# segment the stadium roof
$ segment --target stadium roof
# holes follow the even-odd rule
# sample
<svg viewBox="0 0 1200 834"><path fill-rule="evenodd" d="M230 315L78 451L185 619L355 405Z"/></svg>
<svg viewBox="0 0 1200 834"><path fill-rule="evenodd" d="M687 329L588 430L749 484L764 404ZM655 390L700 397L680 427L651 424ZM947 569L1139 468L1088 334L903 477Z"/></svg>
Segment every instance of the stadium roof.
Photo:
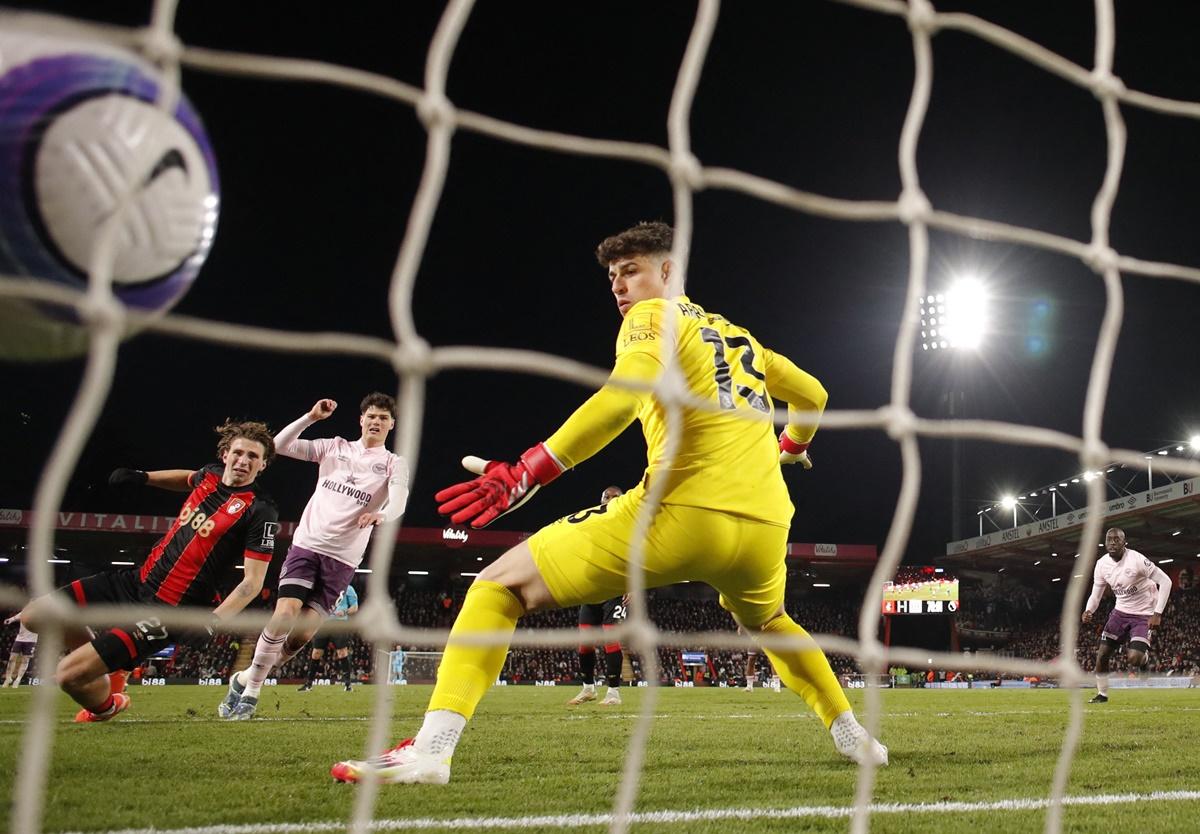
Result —
<svg viewBox="0 0 1200 834"><path fill-rule="evenodd" d="M1070 576L1089 508L1083 507L1060 515L946 544L946 554L936 560L939 565L956 569L1005 570L1018 571L1049 579ZM1128 545L1160 564L1200 565L1200 478L1193 478L1107 501L1100 508L1104 521L1103 529L1117 526L1126 532Z"/></svg>

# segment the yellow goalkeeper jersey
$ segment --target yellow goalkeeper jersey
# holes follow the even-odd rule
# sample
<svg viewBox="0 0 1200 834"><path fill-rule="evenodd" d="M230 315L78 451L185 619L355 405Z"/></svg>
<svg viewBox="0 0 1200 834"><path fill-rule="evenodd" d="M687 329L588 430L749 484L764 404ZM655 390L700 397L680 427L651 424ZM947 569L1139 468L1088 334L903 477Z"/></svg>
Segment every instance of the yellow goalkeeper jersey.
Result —
<svg viewBox="0 0 1200 834"><path fill-rule="evenodd" d="M792 410L820 414L828 396L819 382L784 357L762 346L748 331L682 297L641 301L628 310L617 338L614 377L629 375L645 378L651 368L660 374L666 365L667 323L671 319L678 364L691 395L714 405L712 410L685 408L681 411L682 437L670 466L665 460L668 425L666 410L653 396L608 392L607 397L634 401L627 414L641 421L648 450L647 482L666 479L665 503L708 508L787 527L794 511L780 469L778 444L773 423L773 397L787 402ZM597 420L598 411L585 404L546 444L569 467L593 454L599 443L606 443L629 422ZM789 433L798 443L810 440L817 429L814 417L789 419ZM592 401L603 401L607 392L603 388Z"/></svg>

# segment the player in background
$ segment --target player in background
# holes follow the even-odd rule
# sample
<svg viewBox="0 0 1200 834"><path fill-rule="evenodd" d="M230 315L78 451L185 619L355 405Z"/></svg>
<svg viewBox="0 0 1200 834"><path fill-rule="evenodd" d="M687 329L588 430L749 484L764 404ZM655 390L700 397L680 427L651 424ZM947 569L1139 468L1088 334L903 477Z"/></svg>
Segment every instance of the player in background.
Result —
<svg viewBox="0 0 1200 834"><path fill-rule="evenodd" d="M758 679L758 652L752 649L747 651L744 677L746 683L744 689L747 692L752 692Z"/></svg>
<svg viewBox="0 0 1200 834"><path fill-rule="evenodd" d="M581 691L566 703L573 706L596 700L595 681L596 655L590 632L599 626L603 630L613 629L627 615L627 598L623 595L595 604L584 604L579 607L579 626L581 634L581 643L579 649L579 661L580 677L583 682ZM622 647L619 641L608 640L604 643L605 655L605 676L608 688L601 705L621 705L620 678L623 661ZM624 493L619 486L609 486L602 493L600 505L583 513L601 513L606 511L610 502Z"/></svg>
<svg viewBox="0 0 1200 834"><path fill-rule="evenodd" d="M201 646L212 637L219 622L236 614L259 595L273 554L279 516L273 502L259 491L256 478L274 458L275 449L269 429L262 422L226 422L218 428L218 463L197 470L115 470L108 481L114 486L136 484L189 493L173 525L155 545L141 567L98 574L74 581L55 592L83 607L92 603L212 607L219 591L219 581L240 559L245 571L241 582L212 609L212 623L202 630L167 629L158 617L145 615L127 626L113 627L95 638L87 628L71 627L63 634L69 653L59 661L54 679L81 707L75 722L105 721L128 708L131 698L123 693L125 676L110 673L131 669L172 642ZM33 601L19 614L22 624L37 633L48 620L49 595Z"/></svg>
<svg viewBox="0 0 1200 834"><path fill-rule="evenodd" d="M745 682L744 692L752 692L759 677L758 672L760 663L759 652L750 648L746 653L744 674ZM771 665L769 657L765 661L768 669L772 674L768 676L768 683L763 683L764 687L770 685L774 688L778 689ZM739 625L737 630L741 635L749 636L751 634Z"/></svg>
<svg viewBox="0 0 1200 834"><path fill-rule="evenodd" d="M1094 570L1093 588L1082 616L1082 623L1090 623L1107 586L1117 599L1103 630L1097 653L1095 670L1097 693L1089 703L1106 703L1108 699L1110 656L1115 648L1128 638L1127 657L1131 669L1140 669L1147 663L1152 631L1159 626L1172 589L1172 582L1169 576L1142 554L1126 546L1126 534L1120 528L1110 528L1105 535L1106 554L1097 561Z"/></svg>
<svg viewBox="0 0 1200 834"><path fill-rule="evenodd" d="M517 620L529 612L596 602L626 591L629 554L648 486L661 483L663 496L647 532L643 573L648 588L689 580L704 581L720 591L720 602L751 634L802 640L808 635L784 610L786 544L793 511L780 463L811 465L807 450L828 397L820 383L783 356L766 349L746 330L680 296L670 297L672 229L663 223L645 223L605 240L596 251L622 319L612 379L656 385L670 363L692 397L705 401L707 408L682 407L678 453L668 466L664 458L669 423L664 405L650 392L607 382L544 442L527 450L515 464L491 460L480 477L442 490L434 497L453 523L483 527L524 503L540 488L597 453L636 419L642 421L648 464L643 480L604 512L569 516L543 528L487 566L471 585L452 630L425 718L417 735L372 760L335 762L330 774L341 781L358 782L370 769L385 783L448 783L452 753L480 700L496 680L507 653L506 644L470 644L459 638L513 633ZM811 645L766 649L790 689L802 696L830 731L837 751L855 760L887 764L887 752L858 722L821 648ZM777 442L774 431L772 397L789 402L788 421Z"/></svg>
<svg viewBox="0 0 1200 834"><path fill-rule="evenodd" d="M399 519L405 508L408 494L408 462L386 449L386 439L395 424L395 400L386 394L371 393L360 402L360 438L351 441L338 437L304 440L298 437L308 426L332 416L338 404L331 399L319 399L306 414L279 432L275 439L278 454L319 465L317 488L306 505L281 570L274 615L259 636L251 666L232 675L226 698L217 706L220 717L244 721L255 714L261 688L272 668L286 663L307 644L347 587L362 560L374 526Z"/></svg>
<svg viewBox="0 0 1200 834"><path fill-rule="evenodd" d="M5 625L18 622L18 631L14 639L7 662L4 681L0 686L10 686L14 688L18 686L23 678L35 653L38 635L26 628L24 624L19 623L19 614L4 620Z"/></svg>
<svg viewBox="0 0 1200 834"><path fill-rule="evenodd" d="M405 651L402 644L396 644L394 651L389 653L391 666L390 675L390 683L397 684L404 680Z"/></svg>
<svg viewBox="0 0 1200 834"><path fill-rule="evenodd" d="M315 637L311 653L308 679L298 690L302 692L310 691L318 675L318 665L323 658L326 645L332 645L334 649L334 656L342 673L345 691L352 692L352 661L350 655L351 634L341 632L331 633L326 640L319 631ZM349 585L337 599L330 617L332 620L345 621L358 610L358 596L353 586Z"/></svg>

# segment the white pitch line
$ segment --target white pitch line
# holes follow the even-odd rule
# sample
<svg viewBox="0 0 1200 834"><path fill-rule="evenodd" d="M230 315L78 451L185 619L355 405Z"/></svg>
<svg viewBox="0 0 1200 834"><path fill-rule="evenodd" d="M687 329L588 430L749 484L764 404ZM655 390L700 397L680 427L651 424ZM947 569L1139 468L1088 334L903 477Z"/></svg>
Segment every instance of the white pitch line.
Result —
<svg viewBox="0 0 1200 834"><path fill-rule="evenodd" d="M611 825L612 814L566 814L516 817L480 817L449 819L422 818L373 820L368 823L368 829L379 831L558 828L568 829ZM744 808L673 810L633 813L630 818L633 824L665 824L733 820L824 818L829 819L848 818L854 813L854 807L828 806L799 806L785 809ZM278 823L206 826L172 829L155 828L111 830L105 834L320 834L346 830L346 820L302 823ZM1047 798L1026 798L988 802L882 803L870 805L872 814L959 813L1041 810L1051 805ZM1134 793L1065 797L1062 804L1066 806L1091 806L1200 800L1200 791L1161 791L1141 794ZM100 834L96 832L67 832L64 834Z"/></svg>
<svg viewBox="0 0 1200 834"><path fill-rule="evenodd" d="M806 722L817 721L813 713L776 713L764 712L753 714L682 714L660 713L654 717L659 720L683 719L688 720L797 720ZM933 717L946 718L1019 716L1028 715L1065 715L1060 707L1049 707L1041 710L970 710L938 713ZM255 716L254 723L274 722L321 723L338 722L369 722L369 716ZM117 720L121 724L152 724L171 723L220 724L229 723L224 719L204 716L184 717L138 718L126 715ZM1097 710L1096 714L1122 714L1171 713L1200 711L1200 707L1164 707L1158 706L1138 707L1134 706L1118 707L1105 706L1102 710ZM638 715L632 712L620 713L577 712L560 716L560 721L594 721L607 720L628 721L637 719ZM883 713L884 718L930 717L928 713L900 711ZM24 725L28 722L23 719L0 719L0 725ZM63 718L55 722L61 725L74 725L73 719Z"/></svg>

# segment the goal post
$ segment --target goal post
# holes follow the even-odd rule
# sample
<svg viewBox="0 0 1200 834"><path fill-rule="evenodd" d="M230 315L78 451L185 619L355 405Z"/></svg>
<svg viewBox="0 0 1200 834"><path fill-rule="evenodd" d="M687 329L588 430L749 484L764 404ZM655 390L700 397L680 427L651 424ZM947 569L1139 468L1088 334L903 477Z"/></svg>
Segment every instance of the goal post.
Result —
<svg viewBox="0 0 1200 834"><path fill-rule="evenodd" d="M388 652L388 668L387 681L388 685L431 684L436 683L437 673L443 655L442 651L406 651L398 649Z"/></svg>

